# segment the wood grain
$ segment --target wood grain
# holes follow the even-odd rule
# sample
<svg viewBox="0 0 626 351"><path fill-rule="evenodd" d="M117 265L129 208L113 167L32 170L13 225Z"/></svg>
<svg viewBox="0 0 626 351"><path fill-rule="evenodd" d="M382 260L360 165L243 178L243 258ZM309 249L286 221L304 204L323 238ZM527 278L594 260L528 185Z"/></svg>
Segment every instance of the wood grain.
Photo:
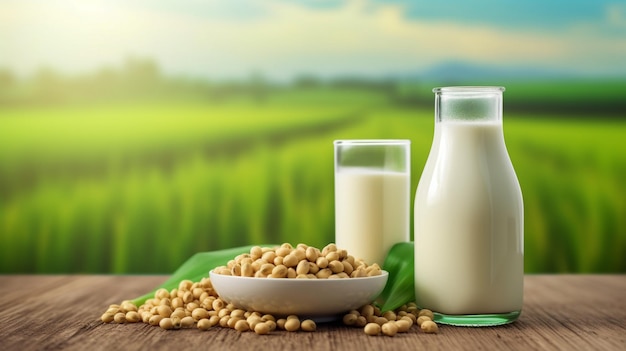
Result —
<svg viewBox="0 0 626 351"><path fill-rule="evenodd" d="M416 350L420 349L439 350L626 350L626 275L533 275L525 277L525 302L522 317L513 324L498 327L466 328L441 325L439 334L424 334L415 327L407 333L392 337L371 337L364 334L362 329L345 327L337 323L320 324L315 333L276 331L263 337L252 333L239 333L231 329L215 328L205 332L195 329L167 331L144 324L105 324L98 320L109 304L136 297L150 290L165 280L167 276L126 276L62 275L56 276L6 275L0 277L0 350L138 350L153 349L264 350Z"/></svg>

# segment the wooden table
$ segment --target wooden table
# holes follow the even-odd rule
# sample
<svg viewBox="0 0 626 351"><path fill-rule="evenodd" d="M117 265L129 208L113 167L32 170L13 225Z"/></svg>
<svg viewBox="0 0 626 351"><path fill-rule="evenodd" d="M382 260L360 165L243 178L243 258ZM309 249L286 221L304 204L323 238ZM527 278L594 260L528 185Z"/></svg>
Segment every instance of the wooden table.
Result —
<svg viewBox="0 0 626 351"><path fill-rule="evenodd" d="M365 335L362 329L346 327L338 323L320 324L316 333L275 331L268 335L260 336L251 332L241 333L231 329L216 327L208 331L201 331L195 328L167 331L145 324L103 324L99 318L110 304L133 298L150 290L164 281L166 276L60 275L51 276L22 275L0 275L0 350L149 350L158 349L181 350L185 349L204 350L361 350L493 350L626 350L626 275L530 275L525 277L525 303L522 315L518 321L512 324L498 327L466 328L441 325L439 334L426 334L414 327L407 333L390 337Z"/></svg>

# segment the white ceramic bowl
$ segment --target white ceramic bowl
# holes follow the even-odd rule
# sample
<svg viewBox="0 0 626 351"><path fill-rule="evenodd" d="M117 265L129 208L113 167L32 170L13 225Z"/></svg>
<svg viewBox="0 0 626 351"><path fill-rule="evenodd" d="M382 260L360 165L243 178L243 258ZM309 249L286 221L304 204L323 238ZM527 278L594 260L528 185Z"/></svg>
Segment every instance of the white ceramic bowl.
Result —
<svg viewBox="0 0 626 351"><path fill-rule="evenodd" d="M310 318L318 322L333 320L350 310L358 308L373 301L383 290L388 278L388 272L384 271L378 276L358 278L326 279L259 278L221 275L210 271L210 277L213 287L221 298L239 308L280 316L295 314L302 318Z"/></svg>

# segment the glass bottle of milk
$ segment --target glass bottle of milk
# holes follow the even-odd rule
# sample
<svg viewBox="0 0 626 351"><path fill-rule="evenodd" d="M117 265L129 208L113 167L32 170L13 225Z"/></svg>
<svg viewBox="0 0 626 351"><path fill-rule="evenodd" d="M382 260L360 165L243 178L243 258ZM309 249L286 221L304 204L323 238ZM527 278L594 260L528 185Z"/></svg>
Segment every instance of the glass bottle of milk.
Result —
<svg viewBox="0 0 626 351"><path fill-rule="evenodd" d="M499 325L515 321L521 313L523 294L523 203L520 186L505 145L502 120L502 87L444 87L435 89L435 123L433 144L417 188L414 206L415 274L415 290L418 307L434 310L436 321L446 324L470 326Z"/></svg>

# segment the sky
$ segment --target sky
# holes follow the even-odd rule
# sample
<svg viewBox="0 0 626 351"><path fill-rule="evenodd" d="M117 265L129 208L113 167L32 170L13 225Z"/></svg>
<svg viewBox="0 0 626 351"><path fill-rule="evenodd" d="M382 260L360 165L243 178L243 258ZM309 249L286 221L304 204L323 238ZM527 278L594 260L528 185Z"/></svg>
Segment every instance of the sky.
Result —
<svg viewBox="0 0 626 351"><path fill-rule="evenodd" d="M42 67L50 67L63 73L76 73L94 70L104 66L118 66L128 57L151 58L166 74L227 78L247 77L253 72L260 72L270 78L285 79L304 74L323 76L349 75L378 76L424 71L447 62L453 62L502 67L529 67L594 76L626 76L626 0L604 1L550 0L441 0L437 1L403 0L182 0L175 1L143 0L0 0L0 68L9 69L20 75L28 75Z"/></svg>

